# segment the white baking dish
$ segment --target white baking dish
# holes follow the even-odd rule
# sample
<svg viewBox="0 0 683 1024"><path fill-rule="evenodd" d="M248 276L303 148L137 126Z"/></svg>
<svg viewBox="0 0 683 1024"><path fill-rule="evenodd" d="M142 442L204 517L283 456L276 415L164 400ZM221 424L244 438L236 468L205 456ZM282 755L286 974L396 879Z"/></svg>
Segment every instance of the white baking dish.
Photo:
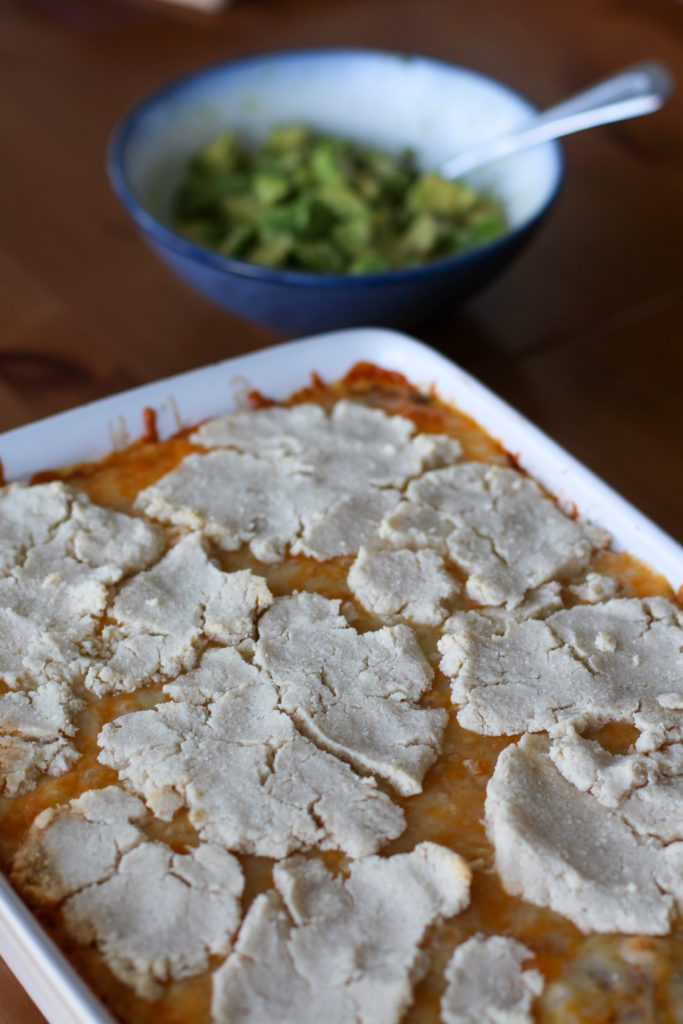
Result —
<svg viewBox="0 0 683 1024"><path fill-rule="evenodd" d="M240 405L251 387L278 399L307 384L311 370L327 380L339 378L356 362L365 360L401 372L413 383L427 387L434 383L439 396L471 416L518 458L521 465L568 506L610 530L616 547L626 549L665 576L676 590L683 584L683 548L503 401L439 353L405 335L381 329L365 328L332 333L281 345L144 386L0 435L0 456L7 481L25 479L40 470L99 458L140 436L145 407L156 411L159 436L165 438L182 428ZM51 1024L111 1024L111 1019L4 880L0 877L0 952Z"/></svg>

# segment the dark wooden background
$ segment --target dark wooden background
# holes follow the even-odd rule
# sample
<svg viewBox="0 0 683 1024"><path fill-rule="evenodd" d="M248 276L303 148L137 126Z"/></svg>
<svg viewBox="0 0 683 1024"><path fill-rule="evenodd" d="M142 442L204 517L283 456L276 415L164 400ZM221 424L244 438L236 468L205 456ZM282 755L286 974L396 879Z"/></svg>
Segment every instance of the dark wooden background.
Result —
<svg viewBox="0 0 683 1024"><path fill-rule="evenodd" d="M680 84L667 108L647 118L591 131L566 140L567 174L562 196L538 238L508 273L477 298L419 334L504 396L677 538L683 540L683 16L683 5L675 0L335 0L246 0L219 16L201 16L167 5L117 0L0 0L0 431L121 389L270 344L279 336L228 316L179 284L140 241L108 187L104 166L107 138L119 116L142 94L173 76L206 63L265 50L313 45L362 45L419 52L463 64L500 78L543 107L626 64L647 58L665 60ZM37 1024L43 1020L0 962L0 1024Z"/></svg>

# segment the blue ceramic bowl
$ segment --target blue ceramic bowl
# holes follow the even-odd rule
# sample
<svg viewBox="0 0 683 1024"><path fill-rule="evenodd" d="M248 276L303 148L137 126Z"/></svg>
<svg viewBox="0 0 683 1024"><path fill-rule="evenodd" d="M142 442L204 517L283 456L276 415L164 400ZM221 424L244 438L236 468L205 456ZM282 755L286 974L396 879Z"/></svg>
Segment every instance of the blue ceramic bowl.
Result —
<svg viewBox="0 0 683 1024"><path fill-rule="evenodd" d="M112 186L144 237L168 266L204 295L232 313L291 335L359 325L412 327L474 293L503 270L538 227L558 191L563 171L560 147L555 141L502 160L468 177L474 186L496 192L506 207L510 227L505 236L474 251L415 268L358 275L336 275L267 268L228 258L193 244L175 232L171 226L170 205L190 155L230 126L248 141L258 142L274 125L296 122L394 152L412 147L422 168L436 168L443 159L527 119L536 108L506 86L475 72L427 58L370 50L331 49L267 54L229 62L190 74L153 93L132 109L117 128L110 146L109 169Z"/></svg>

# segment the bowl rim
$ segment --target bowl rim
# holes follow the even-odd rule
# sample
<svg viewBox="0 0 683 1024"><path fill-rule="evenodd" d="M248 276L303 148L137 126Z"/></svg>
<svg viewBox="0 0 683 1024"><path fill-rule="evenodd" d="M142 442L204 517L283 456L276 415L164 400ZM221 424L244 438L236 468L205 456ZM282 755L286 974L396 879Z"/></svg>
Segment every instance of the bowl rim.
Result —
<svg viewBox="0 0 683 1024"><path fill-rule="evenodd" d="M124 168L126 147L139 125L153 108L187 87L231 70L236 71L265 60L290 61L319 57L373 57L418 61L477 79L522 102L532 114L540 110L527 97L497 79L477 70L428 55L380 48L344 46L321 46L308 48L279 49L259 52L212 63L181 74L146 93L123 114L111 133L107 149L107 171L111 187L132 219L154 244L170 249L187 260L202 264L216 272L272 283L305 287L318 286L360 289L381 286L392 286L424 277L449 274L461 266L470 266L503 250L537 226L558 199L565 179L565 161L563 147L557 139L542 144L551 147L556 161L547 199L534 215L496 239L475 248L417 266L361 273L328 273L287 268L273 268L233 258L196 244L174 231L150 213L136 197L128 182Z"/></svg>

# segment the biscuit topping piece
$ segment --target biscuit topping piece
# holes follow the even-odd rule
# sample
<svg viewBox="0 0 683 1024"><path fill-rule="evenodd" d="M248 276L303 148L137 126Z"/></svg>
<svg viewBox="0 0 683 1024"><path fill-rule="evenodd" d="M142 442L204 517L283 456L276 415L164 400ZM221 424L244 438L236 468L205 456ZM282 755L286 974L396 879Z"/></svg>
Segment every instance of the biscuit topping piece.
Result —
<svg viewBox="0 0 683 1024"><path fill-rule="evenodd" d="M15 795L33 788L42 773L61 775L79 756L71 741L76 731L73 717L83 705L71 688L82 679L92 661L100 617L105 611L110 586L135 569L143 568L160 555L164 542L160 529L139 519L92 504L88 498L59 482L28 487L19 483L0 489L0 791Z"/></svg>
<svg viewBox="0 0 683 1024"><path fill-rule="evenodd" d="M145 681L162 680L194 666L202 649L210 640L232 645L254 636L256 616L272 602L272 596L264 579L248 571L228 573L221 570L209 558L201 535L195 534L183 538L150 570L140 573L122 587L110 613L116 624L105 627L102 637L103 654L100 662L89 671L86 685L97 694L132 690Z"/></svg>
<svg viewBox="0 0 683 1024"><path fill-rule="evenodd" d="M445 569L442 557L432 550L413 551L407 549L395 550L372 550L362 547L348 574L348 583L354 595L365 608L390 621L400 617L419 625L439 625L447 615L445 604L451 601L460 588L453 576Z"/></svg>
<svg viewBox="0 0 683 1024"><path fill-rule="evenodd" d="M408 486L403 500L383 519L379 535L394 547L431 548L448 557L469 574L466 586L470 597L482 604L516 606L529 590L553 578L571 575L585 568L594 550L605 545L610 539L605 532L579 519L572 519L562 513L536 483L514 470L478 462L468 462L426 473Z"/></svg>
<svg viewBox="0 0 683 1024"><path fill-rule="evenodd" d="M164 843L148 840L135 822L142 822L146 815L143 803L114 786L100 791L90 791L68 804L43 812L36 820L14 860L12 879L29 900L46 904L61 904L61 914L68 933L80 944L95 944L111 972L149 1000L160 996L164 982L189 976L207 968L210 954L226 954L239 921L243 878L238 861L219 846L204 843L186 853L176 853Z"/></svg>
<svg viewBox="0 0 683 1024"><path fill-rule="evenodd" d="M29 791L36 785L42 775L59 776L69 769L80 755L70 740L76 733L73 717L84 706L70 691L68 687L52 681L47 681L34 689L6 693L0 696L0 792L13 796Z"/></svg>
<svg viewBox="0 0 683 1024"><path fill-rule="evenodd" d="M179 467L139 494L136 504L153 518L201 530L228 551L247 543L257 558L266 562L279 560L288 550L322 559L355 552L374 536L382 516L394 507L406 482L426 469L451 462L460 456L461 446L446 436L416 434L412 421L343 400L328 414L317 405L300 405L287 408L275 407L231 414L208 423L193 435L192 440L210 450L205 454L190 454Z"/></svg>
<svg viewBox="0 0 683 1024"><path fill-rule="evenodd" d="M495 848L495 864L506 890L531 902L547 906L570 919L584 931L665 934L669 929L674 910L674 895L680 902L682 891L683 844L675 843L667 847L634 832L617 810L610 810L587 792L582 792L561 776L548 755L550 743L541 737L527 736L501 753L486 793L486 827Z"/></svg>
<svg viewBox="0 0 683 1024"><path fill-rule="evenodd" d="M649 734L663 717L662 703L673 720L681 714L674 707L683 697L683 615L666 598L612 599L599 604L560 610L541 620L497 620L476 612L461 613L448 620L450 632L439 641L442 671L452 679L452 702L462 706L457 718L464 727L481 733L497 735L552 729L557 723L597 723L616 720L634 722L642 731L637 748L646 750L653 745ZM670 726L675 736L675 721Z"/></svg>
<svg viewBox="0 0 683 1024"><path fill-rule="evenodd" d="M339 601L328 600L316 594L302 593L276 600L260 621L254 661L268 671L279 693L282 707L314 742L363 770L371 771L387 779L404 796L420 792L423 775L438 756L447 717L445 711L420 709L414 705L431 685L433 672L409 627L401 625L359 634L339 612Z"/></svg>
<svg viewBox="0 0 683 1024"><path fill-rule="evenodd" d="M420 946L429 927L439 919L459 913L469 903L469 867L456 853L432 843L422 843L411 852L386 858L372 857L351 864L347 878L333 877L320 862L296 857L277 865L274 872L275 889L256 898L244 922L232 953L214 975L212 1010L213 1024L349 1024L396 1024L412 1001L412 989L423 968Z"/></svg>
<svg viewBox="0 0 683 1024"><path fill-rule="evenodd" d="M376 851L381 844L403 832L404 814L377 788L372 779L361 778L347 765L316 746L298 732L289 716L279 709L277 692L267 674L244 661L234 648L208 650L197 669L164 686L164 693L171 699L148 710L122 715L102 729L100 761L114 768L140 794L159 817L169 820L180 806L189 807L190 819L204 839L219 842L231 849L276 858L310 847L341 848L354 858Z"/></svg>
<svg viewBox="0 0 683 1024"><path fill-rule="evenodd" d="M520 943L506 937L477 935L457 947L445 971L447 986L441 1001L441 1015L443 1024L533 1024L531 1008L534 997L541 993L543 986L543 977L537 970L523 970L523 963L534 955Z"/></svg>
<svg viewBox="0 0 683 1024"><path fill-rule="evenodd" d="M673 743L656 752L642 753L635 751L623 754L610 753L594 740L585 739L571 729L552 741L549 754L554 764L564 777L580 790L589 793L603 806L613 808L639 835L650 835L667 842L683 839L683 743Z"/></svg>
<svg viewBox="0 0 683 1024"><path fill-rule="evenodd" d="M204 838L224 843L228 848L275 858L316 845L342 849L354 858L371 853L404 829L403 813L377 787L374 779L358 775L356 770L372 772L389 780L401 793L419 793L423 775L439 754L446 713L415 706L432 681L432 671L409 628L401 625L359 635L339 612L339 603L314 594L302 593L275 600L259 621L252 665L233 648L207 650L197 668L163 687L168 700L151 709L121 716L102 729L100 761L117 769L158 815L169 819L180 806L188 806L191 819Z"/></svg>
<svg viewBox="0 0 683 1024"><path fill-rule="evenodd" d="M45 679L69 683L81 676L88 666L89 643L107 603L108 587L132 570L143 568L159 556L165 543L158 527L126 514L92 504L87 497L58 482L30 487L15 484L0 490L0 556L4 568L0 577L0 678L11 687L40 685Z"/></svg>
<svg viewBox="0 0 683 1024"><path fill-rule="evenodd" d="M594 572L589 572L584 579L568 587L568 592L581 601L588 603L596 603L619 596L619 583L615 578Z"/></svg>

